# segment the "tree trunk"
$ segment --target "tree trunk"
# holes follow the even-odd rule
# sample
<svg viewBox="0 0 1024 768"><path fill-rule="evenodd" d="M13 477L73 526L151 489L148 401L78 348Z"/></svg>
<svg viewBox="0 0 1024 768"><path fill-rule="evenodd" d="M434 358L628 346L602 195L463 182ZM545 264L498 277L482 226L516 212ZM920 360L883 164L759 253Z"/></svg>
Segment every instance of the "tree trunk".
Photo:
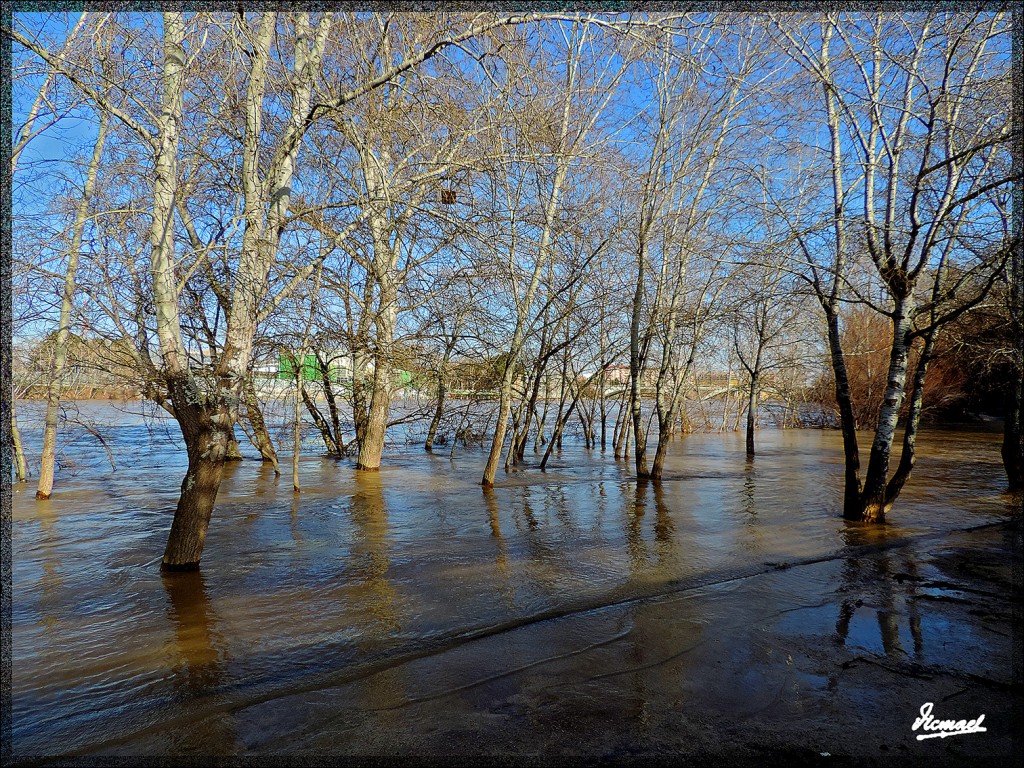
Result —
<svg viewBox="0 0 1024 768"><path fill-rule="evenodd" d="M655 408L657 413L659 430L656 450L649 477L654 480L660 480L662 476L668 445L671 435L671 424L674 417L674 391L669 395L669 402L665 403L664 388L668 381L667 356L666 363L660 372L656 392Z"/></svg>
<svg viewBox="0 0 1024 768"><path fill-rule="evenodd" d="M391 343L393 337L395 305L385 297L386 291L382 289L381 304L376 323L378 336L369 406L359 446L356 470L375 472L379 471L385 441L390 409L392 368Z"/></svg>
<svg viewBox="0 0 1024 768"><path fill-rule="evenodd" d="M645 271L646 247L642 244L638 252L638 270L637 281L633 300L630 335L630 390L629 407L633 427L635 451L635 470L638 478L647 478L649 474L646 459L646 437L643 426L642 417L641 386L642 367L640 329Z"/></svg>
<svg viewBox="0 0 1024 768"><path fill-rule="evenodd" d="M376 357L373 379L373 390L363 439L359 447L357 469L374 472L379 471L385 440L390 407L390 384L391 366L383 354Z"/></svg>
<svg viewBox="0 0 1024 768"><path fill-rule="evenodd" d="M226 461L241 461L245 458L241 452L239 443L235 435L233 424L228 429L228 440L225 458Z"/></svg>
<svg viewBox="0 0 1024 768"><path fill-rule="evenodd" d="M545 445L547 441L544 431L545 431L549 402L547 396L548 394L545 386L545 397L540 415L537 415L535 410L535 418L537 431L534 443L534 453L539 452L541 446Z"/></svg>
<svg viewBox="0 0 1024 768"><path fill-rule="evenodd" d="M50 379L48 385L48 396L44 424L44 437L39 479L35 496L37 500L46 500L50 498L53 486L56 442L60 400L60 375L64 367L64 354L66 350L58 338L54 355L55 359L51 366ZM62 306L62 318L64 313Z"/></svg>
<svg viewBox="0 0 1024 768"><path fill-rule="evenodd" d="M225 415L219 407L216 419L206 404L194 402L198 399L192 381L179 379L170 382L175 414L185 442L189 461L160 570L173 571L198 569L204 546L207 530L221 480L229 433L218 424Z"/></svg>
<svg viewBox="0 0 1024 768"><path fill-rule="evenodd" d="M656 450L649 477L654 480L660 480L662 476L668 445L672 435L672 424L675 412L675 402L676 398L675 385L669 381L670 371L667 366L667 359L660 372L657 386L655 407L657 412L659 432ZM671 388L667 404L664 395L664 388L667 383Z"/></svg>
<svg viewBox="0 0 1024 768"><path fill-rule="evenodd" d="M448 363L458 340L459 324L457 321L445 349L438 372L438 399L436 409L429 428L425 444L425 448L428 452L432 451L436 433L443 415L447 393L448 369Z"/></svg>
<svg viewBox="0 0 1024 768"><path fill-rule="evenodd" d="M510 356L506 364L506 368L500 385L499 408L497 421L491 447L485 467L481 484L485 487L493 486L507 430L508 419L511 411L511 386L515 364L515 358Z"/></svg>
<svg viewBox="0 0 1024 768"><path fill-rule="evenodd" d="M662 477L667 450L669 440L659 432L659 437L649 477L654 480L660 480Z"/></svg>
<svg viewBox="0 0 1024 768"><path fill-rule="evenodd" d="M512 438L506 456L504 466L506 473L515 462L513 456L516 448L519 432L519 425L522 418L525 405L524 400L519 400L516 408L513 414L511 432ZM528 432L530 421L532 416L527 414L525 429Z"/></svg>
<svg viewBox="0 0 1024 768"><path fill-rule="evenodd" d="M560 407L560 415L556 420L552 435L540 465L540 469L544 470L557 441L559 449L561 446L561 439L563 430L578 402L578 396L573 399L565 413L561 415L561 404Z"/></svg>
<svg viewBox="0 0 1024 768"><path fill-rule="evenodd" d="M163 17L164 53L161 109L158 117L157 150L153 168L153 214L150 234L152 290L163 374L168 386L175 416L185 441L189 462L161 566L161 570L193 570L199 567L207 529L221 479L228 438L226 427L232 423L231 414L211 405L190 376L181 332L174 244L174 222L175 200L178 190L178 128L181 119L185 61L183 14L179 12L164 12Z"/></svg>
<svg viewBox="0 0 1024 768"><path fill-rule="evenodd" d="M63 375L67 354L67 340L69 336L79 258L90 202L93 196L99 166L107 134L109 114L101 110L99 127L82 194L76 213L73 235L68 254L67 270L61 300L61 306L52 364L48 379L47 398L41 465L36 498L42 500L48 499L52 493L60 397Z"/></svg>
<svg viewBox="0 0 1024 768"><path fill-rule="evenodd" d="M619 408L619 413L617 413L612 432L611 440L615 457L619 459L617 447L621 416L621 408Z"/></svg>
<svg viewBox="0 0 1024 768"><path fill-rule="evenodd" d="M300 393L302 400L310 416L320 433L327 452L333 456L341 456L343 447L340 431L332 428L331 424L322 415L306 389L302 387Z"/></svg>
<svg viewBox="0 0 1024 768"><path fill-rule="evenodd" d="M752 374L750 380L750 386L748 394L748 403L746 425L746 455L752 458L755 454L755 448L754 433L756 425L757 395L757 374Z"/></svg>
<svg viewBox="0 0 1024 768"><path fill-rule="evenodd" d="M845 468L843 517L850 520L861 520L860 494L861 496L859 451L856 430L856 422L843 350L841 346L838 313L827 310L828 336L831 360L835 379L835 395L840 414L841 428L843 439Z"/></svg>
<svg viewBox="0 0 1024 768"><path fill-rule="evenodd" d="M601 387L600 398L600 420L601 448L602 452L606 450L607 446L607 414L605 392L604 374L603 373L599 385Z"/></svg>
<svg viewBox="0 0 1024 768"><path fill-rule="evenodd" d="M540 280L541 273L548 259L553 225L563 182L567 174L569 165L565 158L559 158L552 183L552 190L544 208L544 221L538 246L538 255L529 284L521 302L517 301L517 322L510 345L501 386L498 420L481 483L485 488L493 485L507 429L507 422L511 407L511 383L521 354L528 329L529 315ZM561 129L561 139L565 141L568 131L568 107L567 103Z"/></svg>
<svg viewBox="0 0 1024 768"><path fill-rule="evenodd" d="M28 472L26 459L24 453L20 432L17 425L16 410L12 399L11 410L11 431L13 454L16 477L19 482L26 482L28 478Z"/></svg>
<svg viewBox="0 0 1024 768"><path fill-rule="evenodd" d="M908 356L909 308L901 302L897 306L894 322L892 347L883 404L878 418L861 500L861 519L867 522L883 523L889 505L886 498L886 491L891 450L900 411L904 398Z"/></svg>
<svg viewBox="0 0 1024 768"><path fill-rule="evenodd" d="M719 431L723 433L726 429L729 413L729 409L731 401L731 390L732 368L731 369L732 358L730 354L727 369L727 373L726 388L724 402L723 414L721 426Z"/></svg>
<svg viewBox="0 0 1024 768"><path fill-rule="evenodd" d="M546 360L543 355L544 346L542 338L541 356L538 361L538 367L525 411L527 415L522 431L518 433L514 432L516 436L513 446L515 462L523 462L525 455L525 450L528 439L530 423L533 419L539 394L541 379L546 368ZM541 430L538 426L538 435Z"/></svg>
<svg viewBox="0 0 1024 768"><path fill-rule="evenodd" d="M247 376L243 386L243 399L246 409L248 420L253 427L254 445L260 452L263 462L272 463L276 476L280 474L278 459L271 439L266 427L265 421L259 403L252 376Z"/></svg>
<svg viewBox="0 0 1024 768"><path fill-rule="evenodd" d="M595 403L591 402L589 408L584 405L579 408L577 414L581 424L584 433L585 447L589 449L596 447L596 440L594 432L594 422L593 417L594 415Z"/></svg>
<svg viewBox="0 0 1024 768"><path fill-rule="evenodd" d="M566 380L566 370L563 366L560 389L558 406L554 425L549 442L539 468L544 469L549 458L554 448L561 449L561 439L564 426L576 405L579 395L573 399L567 412L565 408L567 391L565 384Z"/></svg>
<svg viewBox="0 0 1024 768"><path fill-rule="evenodd" d="M885 506L886 512L898 496L910 474L915 462L916 452L916 435L923 404L923 394L927 368L931 358L935 337L934 333L927 338L915 371L910 399L910 405L904 435L900 461L894 476L887 484Z"/></svg>
<svg viewBox="0 0 1024 768"><path fill-rule="evenodd" d="M296 375L295 384L295 394L293 414L294 421L292 467L293 493L301 493L301 488L299 476L299 464L301 445L301 403L307 397L302 383L303 367L301 361L304 360L305 350L303 349L297 357L295 368Z"/></svg>
<svg viewBox="0 0 1024 768"><path fill-rule="evenodd" d="M616 422L614 427L612 440L614 456L617 459L624 457L623 447L627 443L626 436L630 430L631 412L627 406L627 398L628 390L624 389L623 395L617 406Z"/></svg>
<svg viewBox="0 0 1024 768"><path fill-rule="evenodd" d="M367 372L368 364L366 351L362 341L357 341L352 348L353 366L353 374L351 396L353 415L353 424L357 449L362 446L365 439L367 416L369 408L367 396L367 388L368 376Z"/></svg>
<svg viewBox="0 0 1024 768"><path fill-rule="evenodd" d="M372 391L363 438L359 445L357 470L375 472L379 471L390 411L394 357L394 339L398 313L398 245L390 240L393 226L385 210L375 207L369 218L369 222L373 245L373 259L371 265L371 275L379 290L379 302L373 319L376 335L374 350L374 367ZM377 173L366 174L367 189L372 195L378 195L385 186L378 167Z"/></svg>
<svg viewBox="0 0 1024 768"><path fill-rule="evenodd" d="M443 370L439 377L436 409L430 424L425 444L425 451L432 452L435 439L438 427L443 415L446 392L446 387Z"/></svg>
<svg viewBox="0 0 1024 768"><path fill-rule="evenodd" d="M182 485L171 531L161 565L161 571L198 570L204 547L206 534L222 476L224 450L226 446L226 433L208 432L196 437L189 449L189 467Z"/></svg>

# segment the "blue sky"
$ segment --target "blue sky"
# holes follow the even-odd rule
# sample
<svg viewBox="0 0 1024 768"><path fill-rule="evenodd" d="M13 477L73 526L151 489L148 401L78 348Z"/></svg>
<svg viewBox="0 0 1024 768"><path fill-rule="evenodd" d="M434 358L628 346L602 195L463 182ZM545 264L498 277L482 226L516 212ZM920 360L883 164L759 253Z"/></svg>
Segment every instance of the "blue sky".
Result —
<svg viewBox="0 0 1024 768"><path fill-rule="evenodd" d="M18 174L15 179L14 209L15 217L42 214L54 190L60 189L67 179L74 181L81 178L84 172L82 164L67 162L88 154L95 136L95 124L91 111L84 107L34 139L20 160ZM46 43L51 50L57 49L80 15L75 13L19 14L14 15L16 28L28 36ZM625 124L637 109L644 109L650 102L649 82L641 78L634 81L623 94L623 102L616 118ZM15 130L19 129L43 76L38 73L20 82L13 95L13 116ZM33 68L38 68L38 60L27 54L15 43L15 63L30 61ZM809 128L805 137L820 147L822 143L822 132L818 124ZM714 53L728 64L732 51L722 47ZM635 131L627 128L620 137L627 140L635 138ZM721 69L721 64L712 58L708 66L713 70ZM769 163L782 158L778 157L751 158ZM645 146L632 146L632 152L645 153ZM149 19L159 24L159 17L154 14ZM301 172L295 187L301 186ZM453 58L462 55L453 50Z"/></svg>

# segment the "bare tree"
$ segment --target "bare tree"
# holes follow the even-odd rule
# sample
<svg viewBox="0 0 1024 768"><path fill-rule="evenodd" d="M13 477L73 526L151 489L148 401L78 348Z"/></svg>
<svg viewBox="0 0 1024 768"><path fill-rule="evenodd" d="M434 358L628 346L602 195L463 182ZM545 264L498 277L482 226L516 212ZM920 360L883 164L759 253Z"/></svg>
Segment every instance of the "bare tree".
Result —
<svg viewBox="0 0 1024 768"><path fill-rule="evenodd" d="M800 318L805 311L793 276L775 259L768 258L745 265L734 280L734 291L739 294L730 309L732 343L737 359L747 378L746 431L746 456L755 456L755 431L757 424L759 398L766 384L765 379L780 371L797 367L804 352L800 331Z"/></svg>
<svg viewBox="0 0 1024 768"><path fill-rule="evenodd" d="M719 55L709 39L718 35L703 28L692 36L674 36L661 41L655 53L653 81L659 110L653 117L651 147L639 194L637 221L637 279L632 312L630 367L630 406L635 449L634 460L637 477L660 479L684 384L693 365L694 355L724 284L712 259L699 270L693 263L703 251L724 249L726 238L710 236L712 226L724 231L732 197L728 189L737 183L737 168L727 158L737 143L750 94L746 86L758 62L756 25L751 24L750 33L738 38L736 59L716 74L711 64ZM641 412L641 388L645 359L650 352L660 352L654 406L660 429L654 463L648 469L646 447L647 436ZM647 271L651 270L653 296L646 300ZM649 304L647 325L642 324L644 303Z"/></svg>
<svg viewBox="0 0 1024 768"><path fill-rule="evenodd" d="M13 180L22 154L32 140L61 119L71 109L63 110L51 106L52 92L60 70L56 64L48 64L43 82L39 87L11 148L10 171ZM28 470L21 437L18 426L13 396L10 405L10 422L11 442L17 479L22 483L28 480ZM48 475L52 487L53 462L52 458L55 439L55 425L51 431L50 421L56 422L56 412L48 408L46 437L50 440L44 447L43 465L39 489L43 488L43 475ZM86 14L82 12L75 25L67 35L56 61L62 62L81 40L80 34L86 21ZM48 487L42 498L50 496ZM62 322L60 328L67 324Z"/></svg>
<svg viewBox="0 0 1024 768"><path fill-rule="evenodd" d="M148 381L146 394L172 411L182 430L189 456L189 464L161 568L190 570L198 566L231 435L241 402L257 327L276 306L266 302L270 275L286 227L299 148L309 128L323 118L418 66L445 49L502 26L521 22L525 16L452 17L468 25L451 35L443 25L413 37L376 74L315 100L313 96L334 17L323 13L316 24L307 12L281 18L274 12L261 13L252 27L247 17L196 15L187 19L179 12L166 12L163 18L156 83L121 82L116 94L107 94L74 66L19 31L8 31L14 40L43 59L91 101L131 131L152 156L152 222L150 228L149 276L159 357L152 360L145 321L134 335L126 327L124 337L138 339L137 363ZM237 172L243 224L240 251L223 286L228 298L221 346L208 377L190 369L179 303L182 294L175 234L179 195L180 130L188 85L197 82L213 45L227 52L227 60L241 65L217 84L234 102L228 106L240 116L241 167ZM295 271L277 294L282 297L311 275L316 262ZM291 65L275 60L274 40L287 31ZM291 99L265 103L269 85L280 85ZM200 265L209 253L192 253L193 265ZM113 317L109 321L116 327L125 318ZM138 45L145 37L135 36L130 44Z"/></svg>
<svg viewBox="0 0 1024 768"><path fill-rule="evenodd" d="M505 253L494 253L514 301L514 323L499 391L497 422L481 483L485 488L493 485L507 431L513 396L513 381L524 346L538 319L532 308L552 250L561 199L570 170L585 151L594 152L589 136L614 95L616 86L626 72L632 55L631 46L601 35L596 27L585 20L581 25L556 25L557 39L564 59L552 73L564 82L542 84L555 92L547 95L552 106L544 109L539 98L523 104L509 104L533 120L533 126L518 125L518 140L527 147L511 146L499 131L494 139L508 160L496 169L499 178L493 180L493 199L504 196L500 203L508 231L488 233L491 243L508 245ZM521 211L526 183L536 184L539 220L534 223L536 234L532 259L524 257L527 245ZM601 67L588 77L584 67L588 56L593 57L596 50L600 50ZM509 79L504 85L512 90L517 68L506 68ZM525 148L528 154L528 167L517 161L515 156ZM617 46L618 50L599 49L601 44ZM533 71L539 76L538 66Z"/></svg>
<svg viewBox="0 0 1024 768"><path fill-rule="evenodd" d="M821 92L829 144L824 151L832 181L829 241L811 236L812 227L794 226L794 233L805 257L808 277L826 317L846 454L845 518L882 523L912 470L926 372L940 328L984 298L1016 243L1005 212L1009 186L1014 177L1006 163L1011 133L1007 13L984 13L965 25L961 15L935 12L912 19L896 13L849 19L830 14L815 26L804 16L775 21L785 50ZM890 319L892 332L886 388L864 477L860 476L860 456L841 333L841 304L849 300L860 301ZM923 349L913 374L900 463L890 477L889 466L899 413L906 394L910 348L920 338ZM859 265L870 279L857 285ZM852 202L859 195L859 213Z"/></svg>
<svg viewBox="0 0 1024 768"><path fill-rule="evenodd" d="M54 476L54 463L57 435L57 425L63 373L67 357L67 343L76 291L76 281L79 257L84 232L108 129L109 116L101 111L99 118L99 126L81 197L76 210L73 232L67 256L66 274L61 299L60 313L51 369L48 378L48 391L41 465L36 498L43 500L48 499L52 492Z"/></svg>

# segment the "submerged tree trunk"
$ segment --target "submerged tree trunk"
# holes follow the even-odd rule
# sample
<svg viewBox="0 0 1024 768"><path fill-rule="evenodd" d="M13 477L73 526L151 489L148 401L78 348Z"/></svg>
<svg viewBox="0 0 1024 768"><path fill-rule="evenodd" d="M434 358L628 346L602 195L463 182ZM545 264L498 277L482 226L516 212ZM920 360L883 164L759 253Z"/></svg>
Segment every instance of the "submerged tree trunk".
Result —
<svg viewBox="0 0 1024 768"><path fill-rule="evenodd" d="M226 445L226 432L205 431L193 437L192 444L188 449L189 461L188 470L182 484L171 532L160 569L169 571L198 569L204 546L206 534L222 476L224 452Z"/></svg>
<svg viewBox="0 0 1024 768"><path fill-rule="evenodd" d="M680 387L672 372L672 347L668 335L674 333L674 323L670 321L668 325L668 333L663 343L663 359L656 388L655 409L657 414L659 434L654 459L649 477L654 480L661 480L669 442L671 438ZM687 375L685 370L682 375Z"/></svg>
<svg viewBox="0 0 1024 768"><path fill-rule="evenodd" d="M518 439L520 422L522 419L525 406L525 401L520 398L512 415L511 439L508 451L506 453L504 467L506 474L514 463L513 456L516 449ZM532 416L527 414L525 429L528 432L530 421Z"/></svg>
<svg viewBox="0 0 1024 768"><path fill-rule="evenodd" d="M886 511L890 507L900 493L914 466L916 455L916 436L923 404L923 394L927 370L932 354L935 338L934 333L927 337L914 374L908 415L905 427L900 461L894 474L887 484L885 495Z"/></svg>
<svg viewBox="0 0 1024 768"><path fill-rule="evenodd" d="M434 414L430 423L424 447L426 451L432 452L438 428L443 415L446 393L446 386L443 373L439 376L437 402Z"/></svg>
<svg viewBox="0 0 1024 768"><path fill-rule="evenodd" d="M17 425L16 410L12 400L11 409L11 433L13 453L16 477L19 482L26 482L28 478L28 470L19 429Z"/></svg>
<svg viewBox="0 0 1024 768"><path fill-rule="evenodd" d="M277 12L264 13L251 45L249 82L246 88L242 173L245 227L240 258L231 299L224 347L217 366L217 387L214 393L202 393L188 371L179 321L177 276L175 271L173 218L177 188L178 125L181 120L186 55L183 43L184 18L180 12L164 13L163 97L159 117L154 168L154 213L151 231L153 292L164 374L189 456L189 464L161 568L165 570L197 569L202 554L206 532L221 479L231 427L235 422L248 370L254 335L262 314L271 311L274 305L260 309L266 295L270 269L275 259L289 208L293 170L308 117L309 97L330 24L330 14L324 16L312 42L308 38L308 13L295 17L297 42L294 55L293 98L285 140L270 162L264 178L260 180L259 145L266 71L277 23Z"/></svg>
<svg viewBox="0 0 1024 768"><path fill-rule="evenodd" d="M164 60L161 78L163 88L153 175L153 215L150 233L152 290L164 377L187 450L189 461L161 566L161 570L192 570L198 568L204 545L206 533L221 478L228 438L226 427L233 421L211 403L190 375L181 333L174 245L174 211L178 185L178 127L181 119L185 60L183 15L179 12L163 14L164 42Z"/></svg>
<svg viewBox="0 0 1024 768"><path fill-rule="evenodd" d="M755 454L755 446L754 433L756 426L756 415L758 395L757 385L758 375L752 374L750 378L746 425L746 455L752 458Z"/></svg>
<svg viewBox="0 0 1024 768"><path fill-rule="evenodd" d="M293 442L292 469L293 492L297 493L301 492L301 488L299 476L299 464L301 444L301 404L306 395L302 382L303 367L299 361L304 359L304 348L298 356L294 367L296 372L295 387L295 396L293 414L294 423Z"/></svg>
<svg viewBox="0 0 1024 768"><path fill-rule="evenodd" d="M546 444L545 430L547 422L548 410L549 405L547 389L545 384L545 397L541 411L539 415L535 411L534 416L536 423L536 434L534 444L534 453L539 452L541 446Z"/></svg>
<svg viewBox="0 0 1024 768"><path fill-rule="evenodd" d="M360 444L357 465L358 470L375 472L379 471L385 440L390 407L390 382L391 366L379 355L375 361L375 368L373 376L373 386L363 439Z"/></svg>
<svg viewBox="0 0 1024 768"><path fill-rule="evenodd" d="M243 388L243 399L248 420L253 428L253 439L254 445L260 452L263 462L272 464L276 475L280 474L278 459L271 439L266 427L265 421L258 400L254 381L252 376L247 376Z"/></svg>
<svg viewBox="0 0 1024 768"><path fill-rule="evenodd" d="M36 498L42 500L49 499L53 487L60 393L67 354L67 341L69 335L80 251L90 203L93 196L98 170L108 131L109 113L101 111L98 131L82 194L76 213L73 235L68 254L67 270L63 289L58 327L53 353L53 359L47 385L47 403L41 464Z"/></svg>
<svg viewBox="0 0 1024 768"><path fill-rule="evenodd" d="M732 374L732 357L730 354L728 362L723 412L721 425L719 431L722 432L726 431L730 408L732 387L731 388Z"/></svg>
<svg viewBox="0 0 1024 768"><path fill-rule="evenodd" d="M649 477L654 480L660 480L662 476L665 462L670 435L669 424L673 414L670 412L664 420L659 412L659 432L657 445L655 451L654 460L651 466L651 471Z"/></svg>
<svg viewBox="0 0 1024 768"><path fill-rule="evenodd" d="M361 446L365 438L367 415L369 409L368 392L368 366L367 353L362 339L357 339L352 349L353 368L351 397L353 417L354 439L357 449Z"/></svg>
<svg viewBox="0 0 1024 768"><path fill-rule="evenodd" d="M515 358L510 356L506 363L506 368L503 374L500 386L498 415L491 446L481 483L485 487L493 486L506 435L508 422L511 410L511 390L515 364Z"/></svg>
<svg viewBox="0 0 1024 768"><path fill-rule="evenodd" d="M627 397L629 390L624 388L623 395L617 406L616 422L613 431L613 450L615 459L619 459L624 457L624 446L628 444L627 436L631 428L631 418L632 412L627 406Z"/></svg>
<svg viewBox="0 0 1024 768"><path fill-rule="evenodd" d="M320 358L320 364L322 372L322 382L325 398L327 402L330 424L336 447L336 455L341 456L345 451L345 445L343 431L341 425L341 419L337 403L336 395L331 378L330 363Z"/></svg>
<svg viewBox="0 0 1024 768"><path fill-rule="evenodd" d="M373 243L373 253L369 276L379 289L379 303L373 317L373 323L376 333L373 358L374 368L369 408L357 460L357 470L374 472L379 471L385 440L390 411L395 332L398 314L398 302L399 276L397 270L399 245L391 240L394 225L385 209L374 207L368 219ZM365 174L366 184L371 195L380 195L385 186L379 167L375 172Z"/></svg>
<svg viewBox="0 0 1024 768"><path fill-rule="evenodd" d="M233 425L228 428L228 439L225 458L226 461L242 461L244 458L234 431Z"/></svg>
<svg viewBox="0 0 1024 768"><path fill-rule="evenodd" d="M841 431L843 439L845 467L843 517L850 520L861 520L860 498L861 490L859 474L860 470L859 448L856 432L857 427L844 354L841 346L838 314L834 311L828 311L828 337L835 384L835 395L840 414Z"/></svg>
<svg viewBox="0 0 1024 768"><path fill-rule="evenodd" d="M584 433L585 447L589 449L596 447L596 437L594 427L594 413L596 409L596 403L591 400L589 404L584 400L577 413L579 419Z"/></svg>
<svg viewBox="0 0 1024 768"><path fill-rule="evenodd" d="M561 439L565 425L571 416L572 412L576 409L579 398L578 394L572 401L565 412L561 414L561 409L565 402L560 403L560 409L558 418L556 420L551 437L540 465L540 469L544 470L557 443L559 448L561 448Z"/></svg>
<svg viewBox="0 0 1024 768"><path fill-rule="evenodd" d="M673 435L672 431L678 406L680 384L676 381L671 381L668 401L663 403L660 393L656 404L659 428L658 442L655 452L655 457L651 468L650 479L660 480L663 474L668 445ZM683 376L687 375L685 370Z"/></svg>
<svg viewBox="0 0 1024 768"><path fill-rule="evenodd" d="M199 567L209 523L221 481L229 434L222 424L228 423L223 408L211 407L199 393L194 382L185 376L170 381L171 394L176 418L186 445L189 463L175 512L171 531L161 565L161 571L195 570Z"/></svg>
<svg viewBox="0 0 1024 768"><path fill-rule="evenodd" d="M434 443L439 425L443 416L447 392L447 364L454 347L454 340L447 345L438 372L438 388L436 408L429 427L424 448L430 453L433 449Z"/></svg>
<svg viewBox="0 0 1024 768"><path fill-rule="evenodd" d="M567 411L565 407L568 391L566 386L567 372L567 354L563 362L558 405L554 424L548 445L540 465L540 469L544 470L554 448L561 449L561 440L564 427L576 406L580 395L580 391L573 398Z"/></svg>
<svg viewBox="0 0 1024 768"><path fill-rule="evenodd" d="M904 399L909 347L908 340L910 327L909 308L904 305L898 305L894 317L893 339L883 404L879 414L860 503L860 518L867 522L884 522L886 512L891 505L886 496L890 458L900 410Z"/></svg>
<svg viewBox="0 0 1024 768"><path fill-rule="evenodd" d="M600 439L602 452L606 450L607 446L607 412L605 392L605 388L604 373L602 373L601 381L599 382L600 392Z"/></svg>
<svg viewBox="0 0 1024 768"><path fill-rule="evenodd" d="M315 425L320 433L328 454L335 456L341 456L343 446L340 433L332 428L331 424L323 417L307 390L303 387L300 393L303 402Z"/></svg>
<svg viewBox="0 0 1024 768"><path fill-rule="evenodd" d="M437 371L438 381L437 404L428 431L424 447L428 452L432 452L438 428L443 417L448 389L448 364L459 338L459 329L462 321L457 319L447 342Z"/></svg>
<svg viewBox="0 0 1024 768"><path fill-rule="evenodd" d="M645 244L641 243L638 253L638 272L632 308L630 336L630 390L629 405L634 437L635 455L634 461L637 478L647 478L649 474L646 458L646 439L642 419L641 384L643 362L642 357L640 331L644 290L646 251Z"/></svg>
<svg viewBox="0 0 1024 768"><path fill-rule="evenodd" d="M542 354L538 362L538 367L534 378L529 397L525 405L526 418L521 432L513 431L514 437L510 452L514 463L524 461L526 445L528 441L530 424L534 419L541 381L546 365L546 360L543 356L543 338L542 341ZM535 446L540 434L540 428L538 424L538 436L535 440Z"/></svg>

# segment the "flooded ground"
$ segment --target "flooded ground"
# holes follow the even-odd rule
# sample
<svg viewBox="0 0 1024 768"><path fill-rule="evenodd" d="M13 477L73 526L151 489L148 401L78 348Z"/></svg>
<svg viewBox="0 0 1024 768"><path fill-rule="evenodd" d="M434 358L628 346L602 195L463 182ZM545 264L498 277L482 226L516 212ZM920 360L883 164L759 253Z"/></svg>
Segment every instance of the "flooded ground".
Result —
<svg viewBox="0 0 1024 768"><path fill-rule="evenodd" d="M150 754L235 755L248 753L394 755L728 756L755 761L765 754L939 761L1014 754L1021 747L1020 558L1019 500L1005 494L997 434L925 431L915 472L883 529L844 524L839 515L842 452L837 432L761 430L756 460L746 462L742 434L694 434L674 442L662 484L637 484L626 462L567 443L543 473L531 466L502 476L491 493L479 488L484 452L460 447L453 460L409 445L390 452L380 474L355 473L351 463L311 455L301 460L302 494L254 459L229 465L209 533L201 573L161 577L158 568L185 464L172 423L154 426L108 404L81 404L87 416L101 422L117 471L94 436L80 433L49 502L34 501L32 484L15 489L13 508L13 740L15 757ZM940 719L986 717L987 733L917 741L911 728L921 706L931 700ZM34 405L23 404L18 417L31 447Z"/></svg>

